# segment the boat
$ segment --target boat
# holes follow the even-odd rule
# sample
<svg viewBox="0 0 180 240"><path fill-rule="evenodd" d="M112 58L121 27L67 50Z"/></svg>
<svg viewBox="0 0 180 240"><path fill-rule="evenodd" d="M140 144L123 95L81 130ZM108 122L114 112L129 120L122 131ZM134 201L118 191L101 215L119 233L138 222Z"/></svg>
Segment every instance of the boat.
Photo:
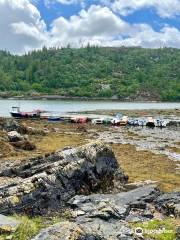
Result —
<svg viewBox="0 0 180 240"><path fill-rule="evenodd" d="M155 126L158 127L162 128L167 126L168 122L168 121L160 119L156 119L155 122Z"/></svg>
<svg viewBox="0 0 180 240"><path fill-rule="evenodd" d="M128 116L123 116L120 121L120 125L123 126L127 125L128 121Z"/></svg>
<svg viewBox="0 0 180 240"><path fill-rule="evenodd" d="M40 110L35 110L28 112L26 112L20 111L20 107L12 107L12 111L10 113L12 117L17 118L28 118L33 119L40 118L40 115L42 111Z"/></svg>
<svg viewBox="0 0 180 240"><path fill-rule="evenodd" d="M123 126L127 125L128 121L128 116L120 116L120 114L117 114L111 121L112 125L115 126Z"/></svg>
<svg viewBox="0 0 180 240"><path fill-rule="evenodd" d="M95 119L93 119L92 122L92 124L103 124L104 123L104 119L102 118L97 119L99 118Z"/></svg>
<svg viewBox="0 0 180 240"><path fill-rule="evenodd" d="M71 120L72 123L87 123L88 122L88 118L87 117L79 116L74 116L76 117L72 117Z"/></svg>
<svg viewBox="0 0 180 240"><path fill-rule="evenodd" d="M147 120L146 126L153 128L155 127L156 121L153 117L148 117Z"/></svg>
<svg viewBox="0 0 180 240"><path fill-rule="evenodd" d="M139 119L138 122L138 126L143 126L141 127L146 126L147 122L147 120L145 119Z"/></svg>
<svg viewBox="0 0 180 240"><path fill-rule="evenodd" d="M112 118L108 117L106 117L103 119L103 123L106 124L111 124Z"/></svg>
<svg viewBox="0 0 180 240"><path fill-rule="evenodd" d="M50 116L46 119L48 119L48 121L53 122L62 121L61 117L55 116Z"/></svg>

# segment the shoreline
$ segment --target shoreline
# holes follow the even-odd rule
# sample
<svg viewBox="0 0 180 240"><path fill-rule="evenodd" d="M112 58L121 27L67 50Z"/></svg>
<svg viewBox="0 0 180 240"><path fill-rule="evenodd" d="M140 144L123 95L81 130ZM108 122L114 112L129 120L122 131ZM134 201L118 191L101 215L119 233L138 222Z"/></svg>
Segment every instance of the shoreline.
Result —
<svg viewBox="0 0 180 240"><path fill-rule="evenodd" d="M121 102L138 103L180 103L180 101L164 101L152 99L153 100L141 99L133 99L135 100L129 99L122 99L104 98L97 98L79 97L70 97L55 95L43 95L39 96L5 96L7 97L0 96L0 100L72 100L81 101L79 100L86 101L104 101L109 102L107 101L114 102Z"/></svg>

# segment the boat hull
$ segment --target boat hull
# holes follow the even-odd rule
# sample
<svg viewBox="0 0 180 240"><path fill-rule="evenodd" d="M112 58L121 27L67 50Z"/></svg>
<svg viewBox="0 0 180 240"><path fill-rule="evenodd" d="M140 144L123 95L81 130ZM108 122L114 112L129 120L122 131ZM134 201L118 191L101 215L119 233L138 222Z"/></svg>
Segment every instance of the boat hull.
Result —
<svg viewBox="0 0 180 240"><path fill-rule="evenodd" d="M28 118L32 119L36 119L40 118L40 115L35 113L31 114L27 114L17 113L12 112L10 113L13 118L19 118L28 119L26 118L30 119Z"/></svg>

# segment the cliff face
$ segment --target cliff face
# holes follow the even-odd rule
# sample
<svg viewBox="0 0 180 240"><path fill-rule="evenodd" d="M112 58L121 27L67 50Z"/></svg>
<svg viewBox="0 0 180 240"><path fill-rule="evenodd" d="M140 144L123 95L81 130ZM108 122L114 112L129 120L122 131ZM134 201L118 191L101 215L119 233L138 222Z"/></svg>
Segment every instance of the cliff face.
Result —
<svg viewBox="0 0 180 240"><path fill-rule="evenodd" d="M65 150L56 152L49 155L30 159L28 159L20 165L15 165L0 170L0 177L10 178L14 180L12 184L0 187L0 213L6 214L19 213L24 212L29 215L42 214L47 214L56 211L66 204L68 200L77 194L88 194L99 191L105 191L114 188L114 186L121 188L127 181L127 177L119 167L113 152L107 145L99 142L94 142L82 147L76 148L69 148Z"/></svg>

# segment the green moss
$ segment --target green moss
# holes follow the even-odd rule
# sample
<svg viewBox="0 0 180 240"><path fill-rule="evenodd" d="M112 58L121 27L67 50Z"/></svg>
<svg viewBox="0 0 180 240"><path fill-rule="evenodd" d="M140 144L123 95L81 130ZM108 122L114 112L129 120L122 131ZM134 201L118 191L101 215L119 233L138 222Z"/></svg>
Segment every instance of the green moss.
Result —
<svg viewBox="0 0 180 240"><path fill-rule="evenodd" d="M145 239L162 240L175 240L176 238L176 231L177 223L175 219L168 218L166 219L161 221L159 220L154 220L146 222L140 223L136 223L131 225L131 226L135 233L137 229L138 228L142 229L142 234Z"/></svg>

